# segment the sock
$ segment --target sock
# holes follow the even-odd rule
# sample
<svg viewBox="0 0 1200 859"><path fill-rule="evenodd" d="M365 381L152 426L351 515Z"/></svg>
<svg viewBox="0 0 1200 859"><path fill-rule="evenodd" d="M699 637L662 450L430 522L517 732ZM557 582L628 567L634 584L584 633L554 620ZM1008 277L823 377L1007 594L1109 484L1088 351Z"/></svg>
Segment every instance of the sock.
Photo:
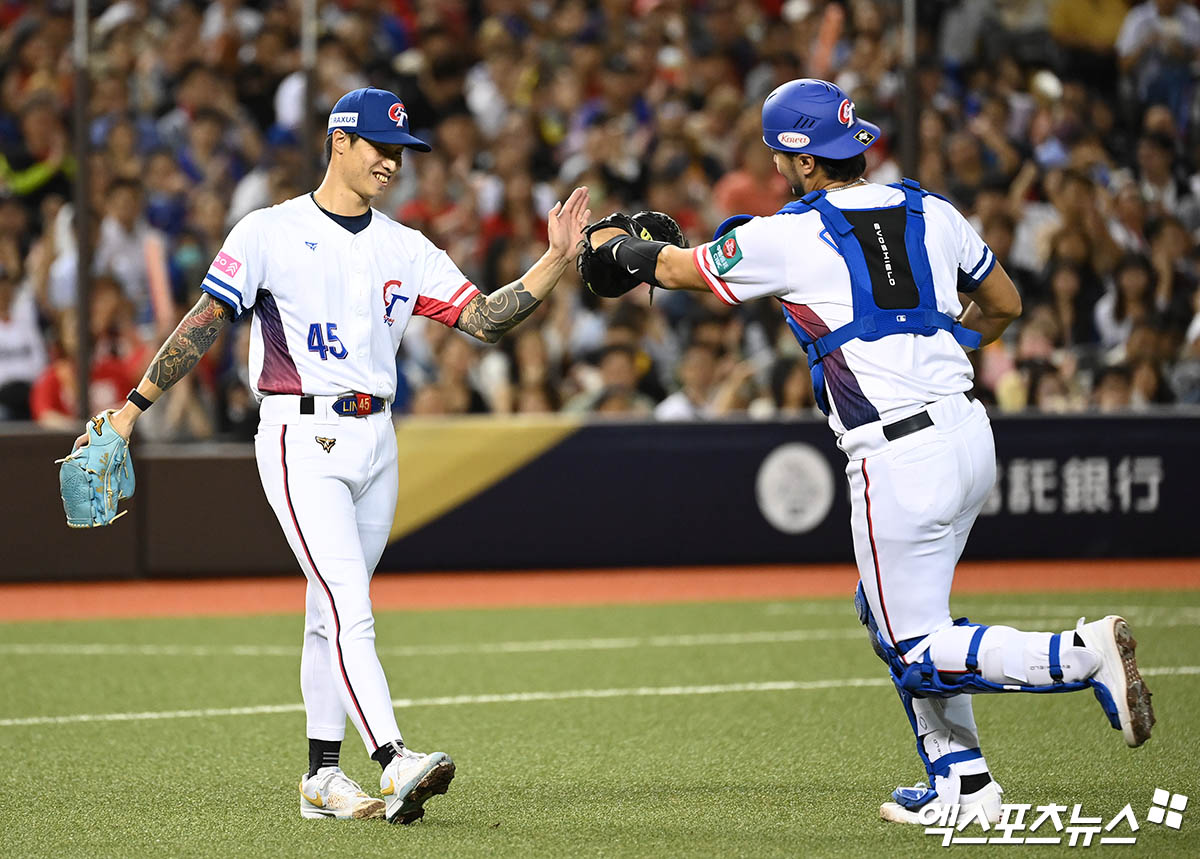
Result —
<svg viewBox="0 0 1200 859"><path fill-rule="evenodd" d="M379 763L381 767L385 769L404 747L403 741L400 738L382 745L371 755L372 759Z"/></svg>
<svg viewBox="0 0 1200 859"><path fill-rule="evenodd" d="M321 767L339 767L339 762L341 741L313 739L309 737L309 777L314 776Z"/></svg>
<svg viewBox="0 0 1200 859"><path fill-rule="evenodd" d="M977 774L962 776L960 790L962 795L970 795L983 788L992 781L990 773L985 772Z"/></svg>

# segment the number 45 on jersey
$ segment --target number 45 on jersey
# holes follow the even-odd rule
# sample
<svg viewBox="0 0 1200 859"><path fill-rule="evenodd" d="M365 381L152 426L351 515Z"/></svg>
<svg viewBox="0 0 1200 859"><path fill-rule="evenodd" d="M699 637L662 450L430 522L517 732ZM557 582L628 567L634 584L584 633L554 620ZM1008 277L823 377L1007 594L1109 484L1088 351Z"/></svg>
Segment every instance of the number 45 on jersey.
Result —
<svg viewBox="0 0 1200 859"><path fill-rule="evenodd" d="M324 323L324 334L321 323L312 323L310 327L308 337L308 348L310 352L317 352L323 362L330 355L337 359L343 359L347 357L348 351L335 333L337 328L337 323Z"/></svg>

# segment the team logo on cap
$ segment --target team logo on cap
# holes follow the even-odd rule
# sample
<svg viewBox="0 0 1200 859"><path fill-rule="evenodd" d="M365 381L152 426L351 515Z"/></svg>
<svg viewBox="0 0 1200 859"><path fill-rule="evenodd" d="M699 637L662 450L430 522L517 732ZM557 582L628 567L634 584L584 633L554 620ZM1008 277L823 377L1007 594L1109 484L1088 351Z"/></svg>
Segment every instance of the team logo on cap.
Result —
<svg viewBox="0 0 1200 859"><path fill-rule="evenodd" d="M390 107L388 113L389 118L394 121L397 127L402 127L407 124L407 114L404 106L402 102L397 102Z"/></svg>
<svg viewBox="0 0 1200 859"><path fill-rule="evenodd" d="M802 148L808 146L811 141L807 135L796 132L782 132L777 135L777 139L780 144L786 147L796 149Z"/></svg>
<svg viewBox="0 0 1200 859"><path fill-rule="evenodd" d="M848 99L843 99L838 108L837 118L840 123L849 127L854 123L854 104Z"/></svg>

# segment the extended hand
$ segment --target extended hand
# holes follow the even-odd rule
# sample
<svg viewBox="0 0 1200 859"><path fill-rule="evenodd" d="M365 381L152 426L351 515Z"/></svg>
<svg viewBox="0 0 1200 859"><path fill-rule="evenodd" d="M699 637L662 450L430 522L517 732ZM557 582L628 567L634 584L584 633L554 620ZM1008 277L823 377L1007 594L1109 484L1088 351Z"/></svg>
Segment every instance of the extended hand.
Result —
<svg viewBox="0 0 1200 859"><path fill-rule="evenodd" d="M579 252L583 237L583 229L589 221L592 212L588 209L589 197L588 188L584 186L575 189L565 203L557 203L547 216L547 229L551 251L562 256L567 261L573 260Z"/></svg>

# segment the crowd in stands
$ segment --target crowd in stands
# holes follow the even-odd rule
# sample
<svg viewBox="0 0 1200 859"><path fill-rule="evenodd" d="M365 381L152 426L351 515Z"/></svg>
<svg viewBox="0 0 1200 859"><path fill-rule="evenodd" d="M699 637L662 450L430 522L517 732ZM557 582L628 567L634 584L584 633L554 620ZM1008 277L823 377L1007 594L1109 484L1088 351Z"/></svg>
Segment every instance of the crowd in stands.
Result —
<svg viewBox="0 0 1200 859"><path fill-rule="evenodd" d="M730 213L771 214L792 196L761 140L759 108L765 95L785 80L808 76L831 79L853 95L858 113L882 126L882 137L868 152L868 178L885 183L900 179L900 121L915 102L918 121L916 178L966 213L1018 285L1026 311L1001 341L975 353L976 395L997 411L1115 412L1168 403L1200 404L1200 136L1197 132L1200 11L1182 0L932 0L919 2L916 86L903 76L900 0L342 0L321 3L313 139L305 141L299 0L122 0L92 3L87 169L94 283L88 318L95 348L90 383L93 409L118 405L188 306L229 228L248 212L310 191L301 177L318 177L327 113L341 93L369 83L401 94L414 132L433 144L432 154L412 153L376 208L427 234L485 293L516 279L546 247L545 213L578 183L590 186L595 215L646 208L672 212L695 245ZM431 321L413 320L398 356L397 415L575 412L682 420L747 414L756 418L817 415L806 366L775 302L731 308L710 295L640 289L621 300L596 300L570 271L537 314L492 348ZM73 221L71 2L0 0L0 420L34 420L49 427L76 427L76 239ZM151 438L247 438L257 419L246 381L250 325L242 321L141 424Z"/></svg>

